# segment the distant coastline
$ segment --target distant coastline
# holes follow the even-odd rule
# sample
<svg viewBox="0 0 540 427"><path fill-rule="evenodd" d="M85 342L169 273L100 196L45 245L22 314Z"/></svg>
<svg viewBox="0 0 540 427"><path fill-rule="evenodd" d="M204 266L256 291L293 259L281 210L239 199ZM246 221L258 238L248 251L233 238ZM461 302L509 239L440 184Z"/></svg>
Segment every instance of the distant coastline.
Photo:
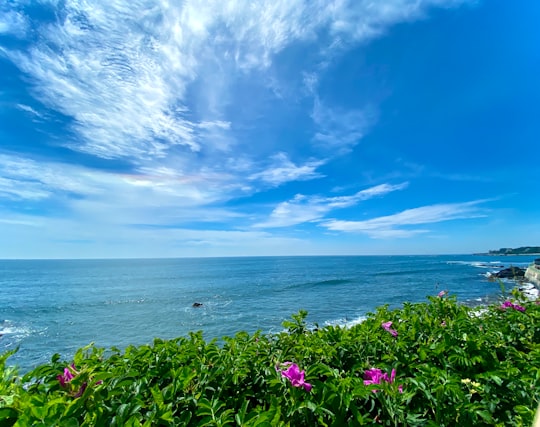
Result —
<svg viewBox="0 0 540 427"><path fill-rule="evenodd" d="M509 255L516 256L540 256L540 246L523 246L525 247L511 248L501 248L497 250L491 250L486 253L475 253L472 255L485 256L511 256Z"/></svg>

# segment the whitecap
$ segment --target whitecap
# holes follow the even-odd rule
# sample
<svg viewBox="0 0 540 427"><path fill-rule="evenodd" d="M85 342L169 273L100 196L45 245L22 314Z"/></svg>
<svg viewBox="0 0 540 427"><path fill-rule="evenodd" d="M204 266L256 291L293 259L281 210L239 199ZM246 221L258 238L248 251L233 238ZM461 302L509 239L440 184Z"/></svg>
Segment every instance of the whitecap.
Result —
<svg viewBox="0 0 540 427"><path fill-rule="evenodd" d="M451 264L464 265L471 266L477 268L487 268L491 269L496 268L504 268L504 264L499 261L490 261L486 262L480 261L448 261L447 264Z"/></svg>
<svg viewBox="0 0 540 427"><path fill-rule="evenodd" d="M4 320L0 326L0 336L11 336L17 338L23 338L29 336L31 332L30 328L20 325L15 325L12 321L8 320Z"/></svg>
<svg viewBox="0 0 540 427"><path fill-rule="evenodd" d="M360 316L351 320L347 318L325 321L324 324L326 326L338 326L346 328L350 328L359 324L365 321L368 318L365 316Z"/></svg>

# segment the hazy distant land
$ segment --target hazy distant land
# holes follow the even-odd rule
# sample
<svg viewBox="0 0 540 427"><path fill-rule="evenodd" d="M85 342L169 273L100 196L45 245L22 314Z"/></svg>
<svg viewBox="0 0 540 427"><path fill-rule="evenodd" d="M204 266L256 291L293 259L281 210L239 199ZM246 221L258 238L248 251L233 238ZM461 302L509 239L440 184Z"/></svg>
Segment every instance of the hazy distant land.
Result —
<svg viewBox="0 0 540 427"><path fill-rule="evenodd" d="M473 255L492 255L496 256L505 255L540 255L540 246L523 246L525 247L511 248L501 248L497 250L491 250L486 253L477 253Z"/></svg>

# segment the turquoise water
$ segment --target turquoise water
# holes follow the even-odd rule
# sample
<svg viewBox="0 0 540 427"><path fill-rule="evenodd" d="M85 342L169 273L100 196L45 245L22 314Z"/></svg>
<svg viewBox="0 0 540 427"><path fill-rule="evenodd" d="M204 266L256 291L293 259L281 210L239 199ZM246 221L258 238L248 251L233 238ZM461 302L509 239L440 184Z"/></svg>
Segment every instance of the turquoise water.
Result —
<svg viewBox="0 0 540 427"><path fill-rule="evenodd" d="M321 325L355 323L382 303L398 308L403 302L425 301L425 297L446 288L462 302L480 304L500 292L500 284L487 281L485 274L500 265L527 266L534 257L428 256L337 257L277 257L112 260L0 260L0 351L20 347L20 351L8 361L24 370L48 361L54 353L60 353L62 358L69 359L77 349L92 342L101 347L136 345L149 343L156 337L167 339L185 335L191 331L203 330L206 339L233 335L240 330L272 332L281 331L281 322L302 308L309 311L308 321ZM201 307L194 309L193 302L203 303Z"/></svg>

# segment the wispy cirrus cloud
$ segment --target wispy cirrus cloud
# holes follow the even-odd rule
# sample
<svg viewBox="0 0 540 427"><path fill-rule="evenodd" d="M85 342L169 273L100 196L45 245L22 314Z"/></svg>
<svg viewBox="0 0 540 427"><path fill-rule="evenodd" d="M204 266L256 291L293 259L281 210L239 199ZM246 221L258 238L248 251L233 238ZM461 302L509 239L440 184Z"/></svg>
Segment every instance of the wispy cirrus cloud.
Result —
<svg viewBox="0 0 540 427"><path fill-rule="evenodd" d="M357 144L362 137L366 134L369 128L376 120L376 113L373 107L367 107L363 110L344 110L338 107L331 108L323 104L320 100L316 98L313 110L312 117L318 129L314 136L314 141L322 146L326 149L335 151L336 149L342 154Z"/></svg>
<svg viewBox="0 0 540 427"><path fill-rule="evenodd" d="M319 83L333 61L346 51L383 34L391 25L420 18L432 7L456 6L468 0L382 0L378 2L346 0L331 2L324 0L197 1L137 0L131 2L98 0L87 2L70 0L39 3L39 8L27 1L0 4L0 57L21 70L14 78L21 83L21 90L5 103L31 123L45 122L48 126L34 128L41 136L57 126L55 137L18 145L19 155L0 155L0 197L17 205L40 205L49 200L53 208L71 218L68 229L77 235L77 224L85 224L89 235L97 228L112 236L116 226L122 235L130 226L168 227L186 235L188 226L195 228L205 221L227 229L235 229L249 215L227 208L227 202L283 185L289 182L327 179L322 170L332 157L346 153L357 144L377 121L376 107L351 108L332 103L319 92ZM324 220L329 212L405 188L405 184L384 184L340 198L286 194L267 219L254 226L260 229ZM14 206L3 223L31 223L35 217L17 216ZM272 239L259 230L251 234L223 234L224 239L261 238ZM284 58L297 49L311 53L301 60ZM61 230L65 223L39 217L56 230ZM296 118L308 131L296 133ZM286 108L298 101L305 110ZM206 238L219 240L218 233L208 233ZM18 146L15 132L10 147ZM398 234L398 228L389 228L385 232ZM65 156L67 146L72 152Z"/></svg>
<svg viewBox="0 0 540 427"><path fill-rule="evenodd" d="M15 200L37 200L46 199L69 193L89 196L98 192L93 176L102 176L107 174L97 171L93 172L89 169L59 162L38 161L15 155L0 154L0 176L2 180L0 184L0 195L4 198Z"/></svg>
<svg viewBox="0 0 540 427"><path fill-rule="evenodd" d="M305 253L306 242L286 236L277 236L264 231L218 230L212 228L170 227L163 229L152 227L112 222L100 222L97 227L82 227L79 218L68 218L40 217L19 214L5 219L6 213L0 209L0 233L5 241L15 243L10 245L11 249L2 256L9 258L42 258L45 253L47 258L100 257L149 257L148 248L152 247L152 256L165 257L221 256L225 254L230 256L251 254L262 255L269 255L286 252L300 254Z"/></svg>
<svg viewBox="0 0 540 427"><path fill-rule="evenodd" d="M33 91L44 104L72 119L72 128L80 137L67 142L70 148L105 158L149 159L167 156L169 150L177 146L193 152L230 146L230 137L215 138L216 134L201 131L203 122L231 122L224 107L231 104L230 88L233 83L254 73L261 73L261 82L272 81L263 74L274 61L277 53L297 42L309 43L326 39L326 44L336 50L377 37L392 24L418 18L431 6L457 5L465 1L449 0L390 0L382 2L273 1L263 0L255 4L235 1L210 1L171 3L166 1L141 0L129 3L97 1L91 2L68 1L56 4L58 19L35 29L39 37L25 49L3 49L4 54L34 81ZM320 128L313 139L326 144L351 145L362 136L370 119L364 112L330 109L317 99L312 117ZM25 22L25 10L22 6L4 15L4 22ZM220 132L226 136L231 128L220 128Z"/></svg>
<svg viewBox="0 0 540 427"><path fill-rule="evenodd" d="M17 104L16 107L17 108L20 110L24 111L34 117L34 118L43 119L45 118L42 113L39 112L30 106L23 104Z"/></svg>
<svg viewBox="0 0 540 427"><path fill-rule="evenodd" d="M325 162L323 161L308 161L302 165L296 165L289 159L286 153L281 152L271 157L271 164L262 171L251 175L248 179L253 180L258 180L276 186L289 181L304 181L322 177L323 175L317 172L315 170Z"/></svg>
<svg viewBox="0 0 540 427"><path fill-rule="evenodd" d="M407 187L408 183L404 182L399 184L381 184L358 192L352 195L346 196L327 197L313 196L297 195L291 200L280 203L272 212L267 220L259 223L254 226L257 228L268 228L285 227L321 219L329 212L336 209L340 209L356 205L362 201L383 196L394 191L398 191Z"/></svg>
<svg viewBox="0 0 540 427"><path fill-rule="evenodd" d="M58 162L40 162L12 155L0 154L0 199L18 202L47 201L59 207L60 211L57 215L69 215L87 223L96 224L110 223L123 224L150 224L167 226L186 222L222 222L237 218L242 215L219 206L235 191L235 182L231 177L211 171L190 175L164 165L152 168L142 167L132 173L110 172Z"/></svg>
<svg viewBox="0 0 540 427"><path fill-rule="evenodd" d="M8 10L6 6L0 6L0 35L4 34L8 34L13 35L17 37L23 37L28 29L28 23L26 18L24 14L17 11Z"/></svg>
<svg viewBox="0 0 540 427"><path fill-rule="evenodd" d="M416 229L408 227L455 220L481 218L486 216L486 213L478 206L487 200L478 200L469 202L459 203L439 204L419 207L405 210L396 214L374 218L369 220L359 221L331 220L320 224L331 231L338 231L352 233L362 233L374 238L407 237L411 237L418 234L430 232L426 229Z"/></svg>

